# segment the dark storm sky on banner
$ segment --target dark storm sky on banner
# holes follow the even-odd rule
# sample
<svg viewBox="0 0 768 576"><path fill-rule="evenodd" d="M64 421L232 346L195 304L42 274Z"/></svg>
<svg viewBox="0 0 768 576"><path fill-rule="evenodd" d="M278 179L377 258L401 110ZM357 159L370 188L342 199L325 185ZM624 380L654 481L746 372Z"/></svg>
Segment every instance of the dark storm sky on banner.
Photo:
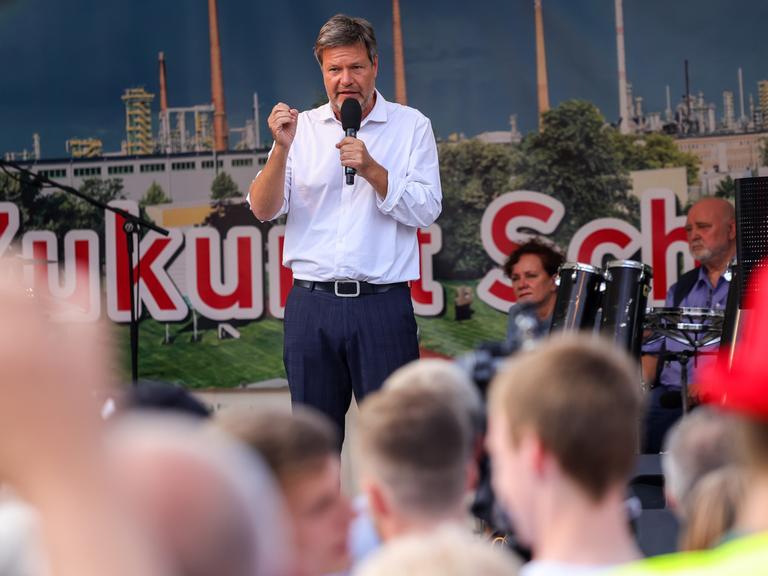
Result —
<svg viewBox="0 0 768 576"><path fill-rule="evenodd" d="M98 137L104 141L106 151L117 151L124 134L124 109L120 98L125 88L141 85L158 93L157 52L165 51L168 71L170 106L187 106L210 101L207 7L205 0L0 0L0 56L4 65L0 87L0 152L31 148L33 131L41 134L43 157L64 157L64 141L71 137ZM483 131L508 129L508 115L516 113L523 133L536 127L533 0L482 0L475 2L401 0L409 103L431 116L438 137L459 131L471 136ZM737 67L744 68L745 94L757 94L757 81L768 77L763 27L768 18L768 3L763 0L624 0L628 76L636 94L644 97L646 110L664 112L666 84L671 86L673 107L683 92L683 59L690 58L692 91L703 90L707 101L716 103L718 119L722 114L722 90L733 90L738 111ZM319 27L332 13L341 12L368 17L378 31L381 57L378 88L393 100L391 4L388 0L218 0L227 108L230 126L241 126L250 111L253 91L260 93L262 122L275 102L282 100L299 108L309 107L322 93L321 77L310 50ZM543 0L551 105L573 97L593 101L611 121L616 121L618 105L613 0Z"/></svg>

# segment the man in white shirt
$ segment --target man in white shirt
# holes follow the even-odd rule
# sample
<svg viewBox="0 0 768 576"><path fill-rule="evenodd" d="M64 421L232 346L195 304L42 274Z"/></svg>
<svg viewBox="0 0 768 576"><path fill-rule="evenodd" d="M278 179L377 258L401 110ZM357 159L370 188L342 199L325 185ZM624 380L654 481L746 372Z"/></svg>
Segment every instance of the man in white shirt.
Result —
<svg viewBox="0 0 768 576"><path fill-rule="evenodd" d="M374 86L379 64L373 27L364 20L337 14L322 27L315 44L315 55L321 67L329 103L301 114L286 104L278 102L267 120L275 141L267 163L251 184L248 198L254 215L263 222L287 214L283 263L293 271L294 287L286 303L284 360L293 402L310 404L329 415L343 432L345 415L353 390L358 401L381 385L385 378L400 366L418 357L416 326L407 282L419 278L418 228L432 225L441 210L441 192L436 144L429 120L414 109L387 102ZM341 103L351 98L360 102L363 118L356 137L345 137L340 121ZM354 184L345 184L344 167L356 169Z"/></svg>
<svg viewBox="0 0 768 576"><path fill-rule="evenodd" d="M533 560L520 571L522 576L594 575L608 571L616 566L640 558L640 552L632 537L624 504L626 482L634 464L638 421L640 414L639 369L626 354L609 343L580 335L552 338L534 350L514 357L496 376L490 389L488 446L496 496L511 518L518 540L532 549Z"/></svg>

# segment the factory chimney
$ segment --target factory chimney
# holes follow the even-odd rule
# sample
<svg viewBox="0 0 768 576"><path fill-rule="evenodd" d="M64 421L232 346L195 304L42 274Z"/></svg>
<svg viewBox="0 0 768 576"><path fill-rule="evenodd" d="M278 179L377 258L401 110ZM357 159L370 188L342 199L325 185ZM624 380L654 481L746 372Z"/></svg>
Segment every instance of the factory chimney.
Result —
<svg viewBox="0 0 768 576"><path fill-rule="evenodd" d="M539 129L542 129L543 114L549 110L549 103L547 73L542 11L541 0L534 0L535 20L536 48L537 76L538 109L539 117Z"/></svg>
<svg viewBox="0 0 768 576"><path fill-rule="evenodd" d="M168 106L167 95L167 89L166 68L164 54L163 52L159 52L159 75L160 97L160 108L162 113L167 113Z"/></svg>
<svg viewBox="0 0 768 576"><path fill-rule="evenodd" d="M217 0L208 0L209 12L209 35L210 41L211 75L212 96L214 111L214 148L216 152L226 151L228 147L228 130L226 118L223 82L217 12Z"/></svg>
<svg viewBox="0 0 768 576"><path fill-rule="evenodd" d="M167 84L165 58L163 52L159 52L159 76L160 98L160 112L159 116L160 122L160 147L165 152L170 152L170 120L168 114Z"/></svg>
<svg viewBox="0 0 768 576"><path fill-rule="evenodd" d="M404 57L399 0L392 0L393 22L393 38L394 56L395 78L395 98L396 102L403 105L407 105L406 85L405 76Z"/></svg>
<svg viewBox="0 0 768 576"><path fill-rule="evenodd" d="M623 0L615 0L615 15L616 35L618 64L619 96L619 126L621 134L628 134L630 131L630 117L627 93L627 83L623 16Z"/></svg>
<svg viewBox="0 0 768 576"><path fill-rule="evenodd" d="M744 99L743 76L742 69L740 66L738 69L739 101L740 101L740 122L745 122L745 112Z"/></svg>

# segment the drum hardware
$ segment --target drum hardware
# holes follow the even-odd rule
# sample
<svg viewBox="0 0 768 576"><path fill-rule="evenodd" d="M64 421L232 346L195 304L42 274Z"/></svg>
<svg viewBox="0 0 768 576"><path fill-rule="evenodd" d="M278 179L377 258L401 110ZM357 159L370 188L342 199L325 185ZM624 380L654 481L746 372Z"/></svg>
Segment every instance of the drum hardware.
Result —
<svg viewBox="0 0 768 576"><path fill-rule="evenodd" d="M688 389L688 365L691 358L697 359L699 355L716 355L718 351L701 351L700 349L720 342L723 326L724 314L722 310L714 310L705 308L667 307L649 309L646 313L646 322L645 327L653 332L653 336L646 340L647 344L655 343L665 337L689 348L678 351L667 351L659 357L660 362L670 359L679 363L681 367L680 383L683 413L687 413L691 407L691 400Z"/></svg>

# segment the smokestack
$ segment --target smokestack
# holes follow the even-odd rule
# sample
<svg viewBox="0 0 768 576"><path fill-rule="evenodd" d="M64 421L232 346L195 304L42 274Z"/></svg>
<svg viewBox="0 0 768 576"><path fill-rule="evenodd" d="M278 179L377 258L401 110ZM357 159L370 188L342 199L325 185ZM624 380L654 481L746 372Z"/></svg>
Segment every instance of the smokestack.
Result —
<svg viewBox="0 0 768 576"><path fill-rule="evenodd" d="M665 111L666 121L669 122L672 120L673 114L671 104L671 99L670 86L666 84L666 109Z"/></svg>
<svg viewBox="0 0 768 576"><path fill-rule="evenodd" d="M686 109L687 119L689 123L692 121L691 113L690 96L690 92L689 69L688 61L686 58L684 61L685 87L685 91Z"/></svg>
<svg viewBox="0 0 768 576"><path fill-rule="evenodd" d="M168 106L167 97L166 68L164 56L164 52L159 52L159 75L160 97L160 109L163 114L167 113Z"/></svg>
<svg viewBox="0 0 768 576"><path fill-rule="evenodd" d="M216 0L209 0L209 32L210 44L212 96L214 111L214 148L216 152L226 151L228 147L228 131L226 118L222 71Z"/></svg>
<svg viewBox="0 0 768 576"><path fill-rule="evenodd" d="M170 119L168 115L167 88L166 69L164 56L164 52L159 52L159 75L160 97L160 111L159 115L160 123L160 146L161 150L167 153L171 153L170 123Z"/></svg>
<svg viewBox="0 0 768 576"><path fill-rule="evenodd" d="M538 109L539 115L539 128L542 129L543 114L549 110L549 103L547 73L543 23L541 0L534 0L535 18L536 48L537 72Z"/></svg>
<svg viewBox="0 0 768 576"><path fill-rule="evenodd" d="M627 82L625 52L624 37L623 14L623 4L622 0L615 0L615 13L616 35L618 63L619 97L619 126L621 134L627 134L630 130L629 121L630 117L628 104L627 91Z"/></svg>
<svg viewBox="0 0 768 576"><path fill-rule="evenodd" d="M394 55L395 77L395 98L396 102L403 105L407 105L406 85L405 76L403 46L399 0L392 0L393 22L393 39Z"/></svg>
<svg viewBox="0 0 768 576"><path fill-rule="evenodd" d="M738 70L739 98L740 96L740 121L742 121L745 117L744 96L742 68L740 66Z"/></svg>

